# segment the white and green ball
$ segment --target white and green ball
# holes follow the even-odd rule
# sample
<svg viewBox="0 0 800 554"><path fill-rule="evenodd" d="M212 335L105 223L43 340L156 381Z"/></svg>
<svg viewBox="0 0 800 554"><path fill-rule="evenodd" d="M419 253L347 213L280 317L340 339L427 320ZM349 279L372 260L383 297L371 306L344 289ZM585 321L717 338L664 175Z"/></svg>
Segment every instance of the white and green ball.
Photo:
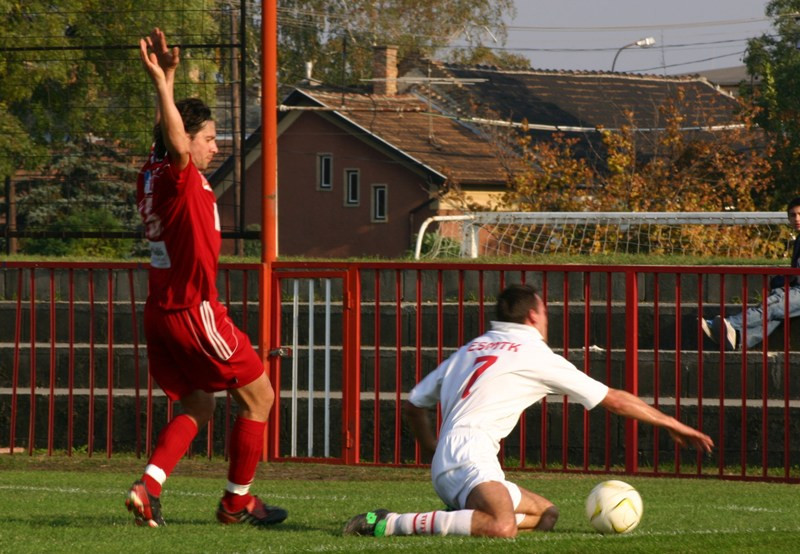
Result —
<svg viewBox="0 0 800 554"><path fill-rule="evenodd" d="M627 533L635 529L641 520L643 512L643 505L641 497L634 487L622 481L616 480L608 480L597 485L590 493L586 501L586 514L592 526L599 532L605 534L618 534Z"/></svg>

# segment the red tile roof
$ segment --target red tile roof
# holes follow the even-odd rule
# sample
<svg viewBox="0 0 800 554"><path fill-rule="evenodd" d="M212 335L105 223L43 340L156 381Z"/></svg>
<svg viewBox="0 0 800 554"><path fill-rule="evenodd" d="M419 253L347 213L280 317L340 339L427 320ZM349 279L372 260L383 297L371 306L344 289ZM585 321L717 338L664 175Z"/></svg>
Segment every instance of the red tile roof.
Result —
<svg viewBox="0 0 800 554"><path fill-rule="evenodd" d="M416 95L404 94L389 96L338 92L320 89L298 89L298 93L325 107L364 132L424 166L430 171L461 184L488 185L503 185L506 181L506 174L496 148L477 126L467 124L445 115ZM294 97L289 103L301 102L300 98Z"/></svg>

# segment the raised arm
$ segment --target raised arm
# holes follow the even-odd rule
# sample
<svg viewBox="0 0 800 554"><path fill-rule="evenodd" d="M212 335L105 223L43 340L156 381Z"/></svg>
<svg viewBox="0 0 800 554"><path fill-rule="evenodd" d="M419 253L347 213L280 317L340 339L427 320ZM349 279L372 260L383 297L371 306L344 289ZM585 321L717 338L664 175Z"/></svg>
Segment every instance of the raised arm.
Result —
<svg viewBox="0 0 800 554"><path fill-rule="evenodd" d="M658 427L665 428L676 443L682 446L689 443L699 450L710 452L714 444L711 438L699 431L688 426L650 406L637 397L625 391L617 389L609 389L608 393L600 405L616 414L641 421Z"/></svg>
<svg viewBox="0 0 800 554"><path fill-rule="evenodd" d="M174 46L170 49L167 44L166 38L162 30L155 28L149 37L150 41L149 45L165 75L168 87L174 87L174 83L175 73L180 61L180 52L178 47ZM156 109L156 114L155 123L159 123L161 116L160 109Z"/></svg>
<svg viewBox="0 0 800 554"><path fill-rule="evenodd" d="M149 36L140 40L140 56L144 67L154 85L157 98L157 120L160 116L161 129L165 145L171 160L180 171L187 166L190 158L189 151L190 140L185 131L181 116L175 105L174 94L174 74L179 62L179 52L177 48L169 49L163 32L156 27Z"/></svg>

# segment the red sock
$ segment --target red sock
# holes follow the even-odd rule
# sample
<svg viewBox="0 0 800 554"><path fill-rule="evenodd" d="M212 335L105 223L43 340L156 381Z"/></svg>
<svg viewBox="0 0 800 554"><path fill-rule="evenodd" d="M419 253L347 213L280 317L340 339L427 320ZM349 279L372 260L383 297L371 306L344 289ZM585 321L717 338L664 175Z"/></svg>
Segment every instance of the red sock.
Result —
<svg viewBox="0 0 800 554"><path fill-rule="evenodd" d="M237 494L227 489L222 502L226 510L232 513L242 510L248 503L252 497L249 493L249 485L253 480L259 459L262 453L266 423L237 417L231 434L229 452L229 466L228 479L229 483L246 490L245 494Z"/></svg>
<svg viewBox="0 0 800 554"><path fill-rule="evenodd" d="M155 449L148 462L148 466L152 466L163 473L161 480L147 472L141 477L149 493L154 496L160 496L163 482L169 475L187 450L198 431L197 425L191 417L181 414L172 419L159 434Z"/></svg>

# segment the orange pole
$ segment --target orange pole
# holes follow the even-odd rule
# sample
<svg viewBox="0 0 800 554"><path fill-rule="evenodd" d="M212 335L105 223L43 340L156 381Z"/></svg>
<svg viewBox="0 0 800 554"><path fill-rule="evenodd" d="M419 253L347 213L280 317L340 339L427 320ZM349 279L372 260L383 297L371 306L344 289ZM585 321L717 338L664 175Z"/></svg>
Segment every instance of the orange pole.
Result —
<svg viewBox="0 0 800 554"><path fill-rule="evenodd" d="M269 358L272 317L272 264L277 256L277 0L263 0L262 5L262 137L262 226L261 233L262 255L259 279L260 283L260 304L259 349L262 361L266 365L271 382L275 383L276 365ZM273 426L277 420L274 405L267 433L277 438L277 429ZM267 460L270 455L267 446L270 441L266 437L262 457Z"/></svg>

